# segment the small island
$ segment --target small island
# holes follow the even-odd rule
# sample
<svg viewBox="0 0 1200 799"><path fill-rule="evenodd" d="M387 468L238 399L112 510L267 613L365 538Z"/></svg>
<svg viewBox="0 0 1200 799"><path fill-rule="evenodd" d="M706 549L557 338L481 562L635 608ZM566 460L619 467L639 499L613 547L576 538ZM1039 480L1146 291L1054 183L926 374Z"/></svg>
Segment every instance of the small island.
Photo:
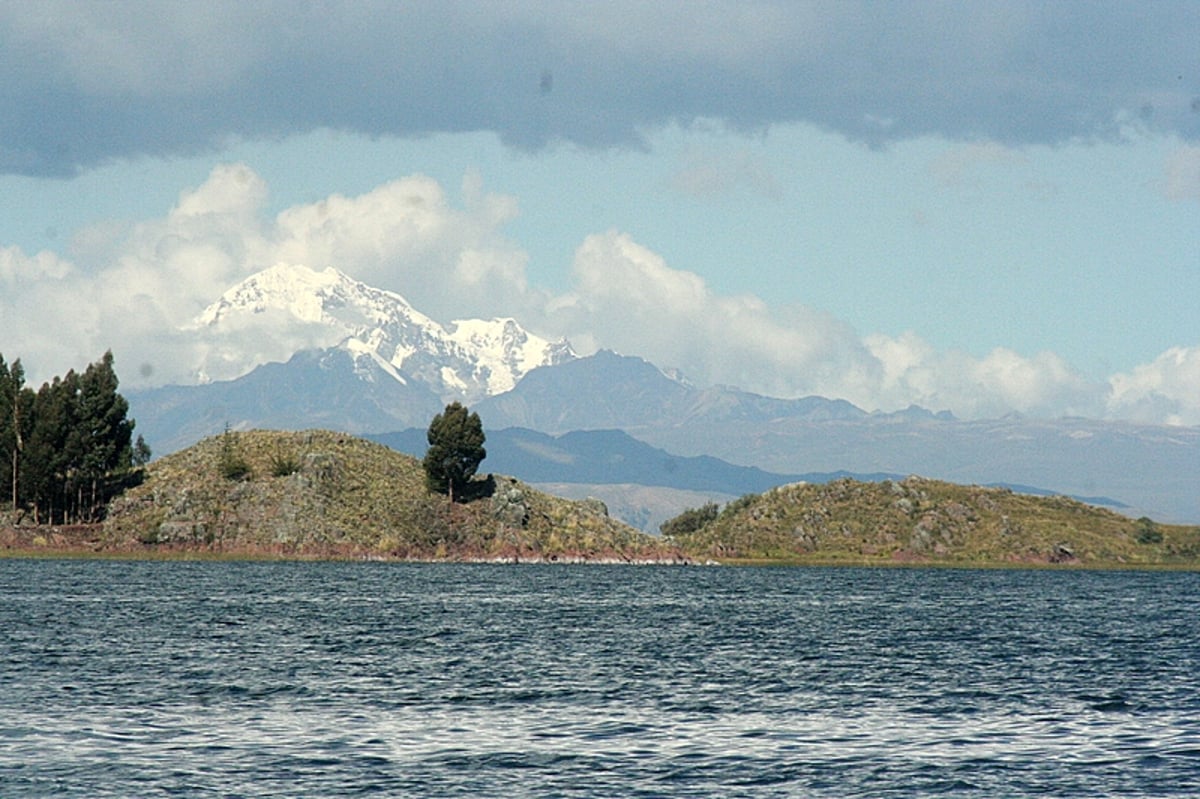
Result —
<svg viewBox="0 0 1200 799"><path fill-rule="evenodd" d="M222 433L146 465L142 482L112 500L103 523L80 525L9 524L0 531L0 550L10 555L73 555L129 557L353 559L485 562L624 563L762 563L820 565L939 565L981 567L1190 568L1200 567L1200 527L1167 525L1127 517L1065 497L1034 497L1002 489L957 485L918 477L874 483L845 479L826 484L792 484L738 499L721 508L711 505L687 511L663 526L663 537L649 536L611 517L599 500L573 501L547 495L510 476L474 476L455 499L431 489L420 460L352 435L320 430Z"/></svg>
<svg viewBox="0 0 1200 799"><path fill-rule="evenodd" d="M679 549L609 517L600 501L572 501L549 496L512 478L495 475L474 478L457 502L429 488L420 460L352 435L320 430L296 432L260 431L226 432L146 465L143 481L113 501L102 524L53 527L26 525L6 528L0 545L10 551L94 553L138 557L306 558L411 560L674 563L688 560Z"/></svg>
<svg viewBox="0 0 1200 799"><path fill-rule="evenodd" d="M719 509L714 504L688 511L664 525L665 538L696 557L746 563L863 564L920 564L983 567L1010 566L1077 566L1099 568L1197 568L1200 564L1200 527L1158 524L1147 518L1134 519L1064 496L1032 496L1007 489L962 485L912 476L905 479L870 482L842 479L823 484L797 483L740 498Z"/></svg>

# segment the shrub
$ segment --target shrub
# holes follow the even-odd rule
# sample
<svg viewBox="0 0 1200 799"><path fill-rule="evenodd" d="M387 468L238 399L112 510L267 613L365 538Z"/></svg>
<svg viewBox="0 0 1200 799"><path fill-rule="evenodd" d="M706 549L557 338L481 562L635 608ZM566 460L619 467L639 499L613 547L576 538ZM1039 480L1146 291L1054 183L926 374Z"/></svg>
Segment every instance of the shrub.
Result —
<svg viewBox="0 0 1200 799"><path fill-rule="evenodd" d="M1136 540L1141 544L1155 544L1162 543L1163 539L1163 532L1158 527L1150 518L1144 516L1137 519L1137 531Z"/></svg>
<svg viewBox="0 0 1200 799"><path fill-rule="evenodd" d="M286 452L279 448L271 457L271 467L272 475L276 477L285 477L294 474L300 470L300 460L293 452Z"/></svg>
<svg viewBox="0 0 1200 799"><path fill-rule="evenodd" d="M231 481L238 481L250 478L252 469L237 445L236 437L227 424L222 439L218 466L223 477Z"/></svg>

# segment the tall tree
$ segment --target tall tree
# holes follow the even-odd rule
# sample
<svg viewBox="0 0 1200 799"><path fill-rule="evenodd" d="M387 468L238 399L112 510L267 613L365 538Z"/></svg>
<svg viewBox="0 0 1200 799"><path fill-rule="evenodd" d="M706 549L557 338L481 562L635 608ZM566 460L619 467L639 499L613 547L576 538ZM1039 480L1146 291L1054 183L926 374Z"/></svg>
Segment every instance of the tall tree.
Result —
<svg viewBox="0 0 1200 799"><path fill-rule="evenodd" d="M118 380L114 370L112 353L108 350L101 360L90 365L80 378L77 401L75 434L78 438L76 452L79 459L77 467L81 489L89 493L86 502L79 503L88 521L94 521L99 508L108 502L112 478L132 465L132 433L135 423L127 418L128 402L117 392Z"/></svg>
<svg viewBox="0 0 1200 799"><path fill-rule="evenodd" d="M63 378L56 377L38 390L33 402L30 429L23 448L19 490L23 501L33 506L35 521L54 523L56 515L65 524L78 477L80 438L76 429L79 376L71 369Z"/></svg>
<svg viewBox="0 0 1200 799"><path fill-rule="evenodd" d="M18 504L18 496L17 492L20 450L22 445L21 427L21 398L24 380L24 372L19 358L9 367L0 353L0 488L11 500L12 509L16 511Z"/></svg>
<svg viewBox="0 0 1200 799"><path fill-rule="evenodd" d="M445 407L444 411L434 417L427 433L428 449L423 461L427 484L431 491L448 494L452 503L463 496L463 490L467 483L474 475L479 465L486 456L485 437L478 413L469 412L461 403L453 402Z"/></svg>

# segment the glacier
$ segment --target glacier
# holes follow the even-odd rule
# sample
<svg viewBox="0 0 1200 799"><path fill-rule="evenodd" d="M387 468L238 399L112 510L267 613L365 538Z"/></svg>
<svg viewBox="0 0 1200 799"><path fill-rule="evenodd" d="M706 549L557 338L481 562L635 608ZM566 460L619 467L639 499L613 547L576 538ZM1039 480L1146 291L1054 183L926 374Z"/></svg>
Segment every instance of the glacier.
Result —
<svg viewBox="0 0 1200 799"><path fill-rule="evenodd" d="M511 390L524 375L535 368L563 363L578 357L565 339L549 340L526 330L512 317L455 320L446 326L415 309L401 294L367 285L332 267L318 271L303 265L281 263L256 273L226 291L185 326L186 333L196 336L200 355L190 371L195 384L235 379L266 363L287 361L299 351L338 348L350 355L366 380L383 374L403 383L416 380L447 401L458 400L469 403Z"/></svg>

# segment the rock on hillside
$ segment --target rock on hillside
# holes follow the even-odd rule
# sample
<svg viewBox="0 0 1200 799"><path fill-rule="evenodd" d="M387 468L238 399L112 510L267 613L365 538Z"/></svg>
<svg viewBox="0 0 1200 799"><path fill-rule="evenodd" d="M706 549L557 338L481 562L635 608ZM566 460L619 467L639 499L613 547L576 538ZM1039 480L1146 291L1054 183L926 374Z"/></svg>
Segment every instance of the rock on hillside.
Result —
<svg viewBox="0 0 1200 799"><path fill-rule="evenodd" d="M677 551L609 517L601 502L564 500L541 493L511 478L498 476L478 481L479 497L468 504L453 504L426 489L421 464L414 458L350 435L321 431L291 432L226 432L150 464L145 482L113 504L103 530L106 548L222 552L240 554L438 559L608 560L680 560Z"/></svg>
<svg viewBox="0 0 1200 799"><path fill-rule="evenodd" d="M759 495L749 495L727 505L715 519L696 531L676 536L674 542L698 556L819 562L936 562L985 565L1009 563L1068 563L1090 565L1195 565L1200 562L1200 528L1158 525L1146 518L1136 520L1068 498L1029 496L1002 489L960 485L914 477L870 483L846 479L820 485L800 483L776 488Z"/></svg>

